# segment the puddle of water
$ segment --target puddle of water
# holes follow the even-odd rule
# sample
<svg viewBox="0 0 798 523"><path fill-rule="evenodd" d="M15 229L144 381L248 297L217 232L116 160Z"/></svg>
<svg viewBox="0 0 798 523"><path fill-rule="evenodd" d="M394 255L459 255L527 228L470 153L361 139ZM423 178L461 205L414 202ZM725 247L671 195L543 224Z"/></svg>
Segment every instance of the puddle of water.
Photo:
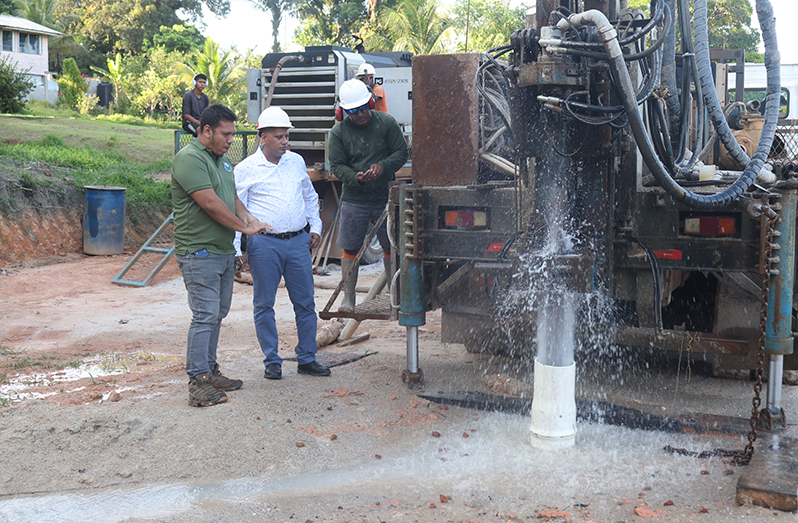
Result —
<svg viewBox="0 0 798 523"><path fill-rule="evenodd" d="M0 385L0 398L5 398L12 402L16 402L28 399L40 399L61 393L61 390L46 392L28 391L32 388L42 386L49 386L77 381L83 379L95 379L106 376L119 375L129 373L141 368L141 363L146 362L147 368L162 367L180 362L177 356L146 353L138 353L130 356L104 355L85 360L78 366L43 372L37 372L26 374L20 374L8 379L7 383ZM86 387L77 387L63 392L76 392Z"/></svg>
<svg viewBox="0 0 798 523"><path fill-rule="evenodd" d="M448 427L440 438L416 438L412 447L396 458L338 469L330 469L283 479L247 478L208 484L192 483L142 486L59 494L37 495L0 499L0 523L84 523L88 521L118 522L128 518L161 519L204 508L211 509L234 503L276 502L278 498L338 494L357 489L363 494L394 492L397 486L421 495L442 492L464 499L484 494L495 500L515 496L566 506L578 495L589 496L633 496L645 486L679 485L689 490L691 481L701 482L700 469L710 467L709 462L668 454L659 450L667 444L705 451L720 443L706 438L641 431L594 424L580 424L577 446L543 453L528 445L528 418L524 416L490 413Z"/></svg>

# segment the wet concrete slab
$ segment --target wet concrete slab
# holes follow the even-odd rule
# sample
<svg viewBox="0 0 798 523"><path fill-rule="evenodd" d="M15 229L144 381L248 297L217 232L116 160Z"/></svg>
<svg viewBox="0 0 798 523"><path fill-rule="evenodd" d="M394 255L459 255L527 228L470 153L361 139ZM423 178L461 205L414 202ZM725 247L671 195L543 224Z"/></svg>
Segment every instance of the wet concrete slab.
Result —
<svg viewBox="0 0 798 523"><path fill-rule="evenodd" d="M738 481L736 495L736 500L738 504L751 503L756 505L784 511L795 512L798 508L798 439L790 438L773 434L762 434L750 463L743 471Z"/></svg>

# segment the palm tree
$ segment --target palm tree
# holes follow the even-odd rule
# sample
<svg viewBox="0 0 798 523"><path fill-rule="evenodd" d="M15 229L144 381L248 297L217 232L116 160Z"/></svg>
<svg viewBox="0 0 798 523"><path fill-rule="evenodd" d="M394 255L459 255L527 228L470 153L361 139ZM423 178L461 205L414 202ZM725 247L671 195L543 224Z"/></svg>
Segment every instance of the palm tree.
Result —
<svg viewBox="0 0 798 523"><path fill-rule="evenodd" d="M439 54L451 51L456 37L455 25L448 13L446 8L440 4L438 0L405 0L393 8L385 8L380 17L380 26L383 37L375 34L373 38L377 39L381 38L390 41L393 51L409 51L417 55L428 54ZM385 43L373 41L366 48L373 48L384 47Z"/></svg>
<svg viewBox="0 0 798 523"><path fill-rule="evenodd" d="M190 84L194 76L199 73L207 75L207 86L204 92L209 98L212 103L223 103L231 107L243 96L246 81L244 65L237 60L238 56L236 52L232 50L221 52L218 44L210 38L206 38L203 49L193 51L194 64L178 63L175 67L175 76L178 81Z"/></svg>

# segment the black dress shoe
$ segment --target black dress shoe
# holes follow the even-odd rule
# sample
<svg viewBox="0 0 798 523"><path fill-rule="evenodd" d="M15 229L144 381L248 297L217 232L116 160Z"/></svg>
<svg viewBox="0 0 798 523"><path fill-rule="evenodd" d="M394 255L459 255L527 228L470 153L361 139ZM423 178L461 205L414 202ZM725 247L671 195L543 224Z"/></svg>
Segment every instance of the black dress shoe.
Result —
<svg viewBox="0 0 798 523"><path fill-rule="evenodd" d="M279 380L282 377L281 366L279 363L272 363L265 366L264 377L267 379Z"/></svg>
<svg viewBox="0 0 798 523"><path fill-rule="evenodd" d="M320 364L316 360L306 364L302 364L298 365L298 374L306 374L314 376L328 376L332 373L329 368Z"/></svg>

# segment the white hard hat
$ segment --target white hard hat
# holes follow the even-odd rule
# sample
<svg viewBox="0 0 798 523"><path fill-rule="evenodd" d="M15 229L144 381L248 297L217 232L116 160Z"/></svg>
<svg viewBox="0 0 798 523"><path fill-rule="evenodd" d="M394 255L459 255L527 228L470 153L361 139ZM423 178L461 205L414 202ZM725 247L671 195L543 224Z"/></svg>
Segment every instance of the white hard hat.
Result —
<svg viewBox="0 0 798 523"><path fill-rule="evenodd" d="M371 98L371 94L365 84L359 80L351 79L343 83L340 87L339 92L340 106L344 109L354 109L368 103Z"/></svg>
<svg viewBox="0 0 798 523"><path fill-rule="evenodd" d="M357 78L367 75L375 75L376 72L374 67L371 64L365 63L359 66L356 76Z"/></svg>
<svg viewBox="0 0 798 523"><path fill-rule="evenodd" d="M288 115L284 110L276 106L270 106L263 111L258 118L257 129L270 128L293 128Z"/></svg>

